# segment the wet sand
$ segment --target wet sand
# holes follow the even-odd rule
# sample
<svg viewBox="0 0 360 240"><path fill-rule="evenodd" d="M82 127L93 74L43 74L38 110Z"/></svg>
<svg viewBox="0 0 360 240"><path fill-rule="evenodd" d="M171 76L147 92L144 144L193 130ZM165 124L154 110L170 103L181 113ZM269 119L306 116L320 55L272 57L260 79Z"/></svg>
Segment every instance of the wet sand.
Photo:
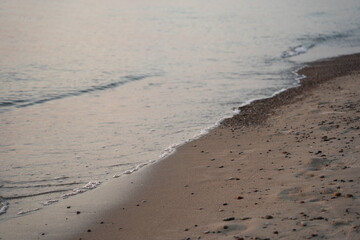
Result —
<svg viewBox="0 0 360 240"><path fill-rule="evenodd" d="M148 177L136 179L132 182L135 191L130 200L121 204L94 220L96 222L71 239L245 239L360 239L360 229L360 161L360 54L314 63L299 72L308 76L298 88L289 90L270 99L257 101L243 108L240 114L228 120L205 136L181 147L170 157L143 170Z"/></svg>

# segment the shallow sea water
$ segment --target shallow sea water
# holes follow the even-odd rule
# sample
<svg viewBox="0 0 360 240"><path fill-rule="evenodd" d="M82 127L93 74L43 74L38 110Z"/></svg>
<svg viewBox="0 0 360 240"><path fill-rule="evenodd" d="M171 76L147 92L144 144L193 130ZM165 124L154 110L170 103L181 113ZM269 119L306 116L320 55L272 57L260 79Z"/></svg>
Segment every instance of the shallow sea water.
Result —
<svg viewBox="0 0 360 240"><path fill-rule="evenodd" d="M176 146L204 133L222 119L233 115L236 108L254 99L269 97L276 92L297 85L296 76L293 71L303 66L304 62L360 51L360 2L355 0L337 1L268 1L262 0L250 1L228 0L219 2L214 0L181 1L107 0L103 1L87 0L70 1L20 0L3 0L0 4L0 174L0 221L24 215L71 196L97 187L110 179L128 174L171 153Z"/></svg>

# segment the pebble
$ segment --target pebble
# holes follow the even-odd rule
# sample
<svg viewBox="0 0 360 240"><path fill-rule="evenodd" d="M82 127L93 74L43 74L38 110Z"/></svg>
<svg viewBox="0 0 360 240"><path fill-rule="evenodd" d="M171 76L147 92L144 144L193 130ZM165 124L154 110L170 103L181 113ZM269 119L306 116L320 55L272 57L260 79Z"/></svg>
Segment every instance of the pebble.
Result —
<svg viewBox="0 0 360 240"><path fill-rule="evenodd" d="M307 222L303 221L300 222L301 226L307 226Z"/></svg>
<svg viewBox="0 0 360 240"><path fill-rule="evenodd" d="M224 218L223 221L232 221L236 219L233 217L227 217L229 218Z"/></svg>
<svg viewBox="0 0 360 240"><path fill-rule="evenodd" d="M77 210L76 214L80 214L82 212L78 211Z"/></svg>
<svg viewBox="0 0 360 240"><path fill-rule="evenodd" d="M344 197L349 198L353 198L353 195L351 194L346 194L346 196Z"/></svg>
<svg viewBox="0 0 360 240"><path fill-rule="evenodd" d="M340 197L341 195L341 193L339 192L335 192L334 195L336 197Z"/></svg>
<svg viewBox="0 0 360 240"><path fill-rule="evenodd" d="M244 198L242 196L238 196L237 199L240 200Z"/></svg>
<svg viewBox="0 0 360 240"><path fill-rule="evenodd" d="M269 215L267 215L263 218L268 219L273 219L273 216Z"/></svg>

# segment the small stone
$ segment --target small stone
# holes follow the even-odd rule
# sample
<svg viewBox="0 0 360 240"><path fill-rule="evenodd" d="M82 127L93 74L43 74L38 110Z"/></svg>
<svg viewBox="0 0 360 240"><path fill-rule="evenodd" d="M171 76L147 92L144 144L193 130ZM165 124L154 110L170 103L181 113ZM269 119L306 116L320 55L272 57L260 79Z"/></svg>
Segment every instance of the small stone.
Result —
<svg viewBox="0 0 360 240"><path fill-rule="evenodd" d="M223 226L224 229L228 229L229 227L226 225Z"/></svg>
<svg viewBox="0 0 360 240"><path fill-rule="evenodd" d="M344 197L349 198L353 198L353 195L351 194L346 194L346 196Z"/></svg>
<svg viewBox="0 0 360 240"><path fill-rule="evenodd" d="M91 229L88 229L87 232L91 232Z"/></svg>
<svg viewBox="0 0 360 240"><path fill-rule="evenodd" d="M303 221L300 222L301 226L307 226L307 222Z"/></svg>
<svg viewBox="0 0 360 240"><path fill-rule="evenodd" d="M339 192L335 192L334 195L336 197L340 197L341 195L341 193Z"/></svg>
<svg viewBox="0 0 360 240"><path fill-rule="evenodd" d="M76 214L80 214L82 212L78 211L77 210Z"/></svg>
<svg viewBox="0 0 360 240"><path fill-rule="evenodd" d="M223 203L223 206L227 206L229 204L227 203Z"/></svg>
<svg viewBox="0 0 360 240"><path fill-rule="evenodd" d="M72 206L67 206L67 209L70 209L71 207Z"/></svg>
<svg viewBox="0 0 360 240"><path fill-rule="evenodd" d="M238 196L237 199L240 200L244 198L242 196Z"/></svg>
<svg viewBox="0 0 360 240"><path fill-rule="evenodd" d="M273 219L273 216L269 215L267 215L263 218L268 219Z"/></svg>
<svg viewBox="0 0 360 240"><path fill-rule="evenodd" d="M274 231L273 234L279 234L279 232L278 231Z"/></svg>
<svg viewBox="0 0 360 240"><path fill-rule="evenodd" d="M227 217L229 218L224 218L223 221L232 221L236 219L233 217Z"/></svg>
<svg viewBox="0 0 360 240"><path fill-rule="evenodd" d="M185 229L183 230L185 231L189 231L189 229L187 228Z"/></svg>

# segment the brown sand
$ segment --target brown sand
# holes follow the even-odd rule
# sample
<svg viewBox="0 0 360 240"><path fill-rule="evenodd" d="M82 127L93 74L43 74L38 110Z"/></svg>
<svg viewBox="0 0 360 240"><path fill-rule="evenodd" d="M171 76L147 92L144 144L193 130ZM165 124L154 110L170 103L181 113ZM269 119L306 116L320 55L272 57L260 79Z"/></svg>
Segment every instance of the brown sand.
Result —
<svg viewBox="0 0 360 240"><path fill-rule="evenodd" d="M166 159L150 167L145 171L151 171L151 177L134 182L137 192L131 201L116 208L75 239L265 239L360 239L360 83L360 55L354 55L316 63L300 72L308 76L302 87L288 91L270 100L262 100L242 109L242 114L226 121L223 125L200 139L183 146L174 154Z"/></svg>

